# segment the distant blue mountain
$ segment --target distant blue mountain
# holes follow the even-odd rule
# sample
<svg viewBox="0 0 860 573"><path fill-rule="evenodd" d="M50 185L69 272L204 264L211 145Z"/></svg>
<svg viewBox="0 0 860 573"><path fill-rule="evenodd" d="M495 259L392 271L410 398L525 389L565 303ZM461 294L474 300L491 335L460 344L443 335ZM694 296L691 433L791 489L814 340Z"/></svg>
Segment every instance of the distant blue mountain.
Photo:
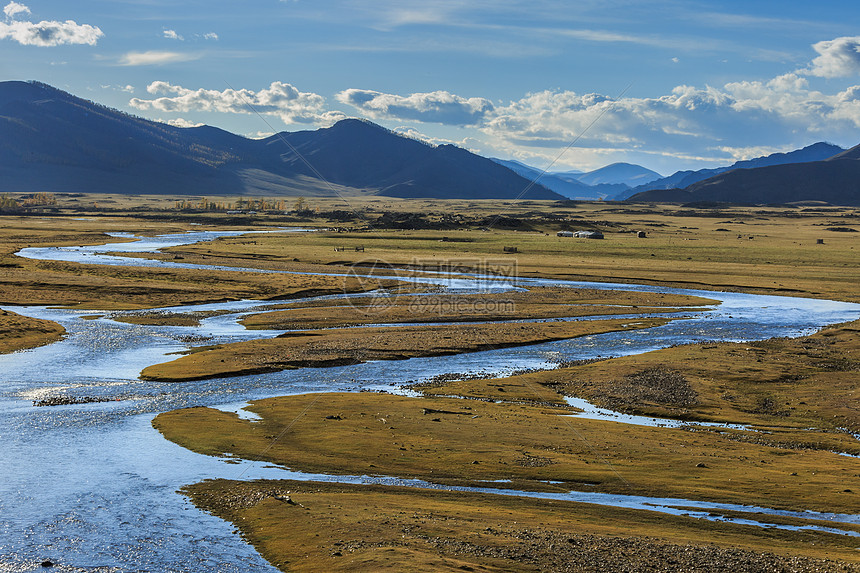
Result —
<svg viewBox="0 0 860 573"><path fill-rule="evenodd" d="M539 184L569 199L597 200L619 191L614 189L606 189L601 186L595 187L579 182L571 172L559 173L543 173L543 171L514 160L491 159L495 162L508 168L529 181L537 180Z"/></svg>
<svg viewBox="0 0 860 573"><path fill-rule="evenodd" d="M663 177L662 175L656 172L638 165L620 162L622 163L614 163L598 169L576 176L577 181L590 185L595 185L604 184L617 185L621 184L631 187L638 186Z"/></svg>
<svg viewBox="0 0 860 573"><path fill-rule="evenodd" d="M622 182L615 183L603 182L592 184L582 182L579 178L590 174L577 170L572 170L561 172L549 172L545 173L541 170L518 161L493 158L492 160L507 167L516 173L527 179L532 180L539 177L538 182L545 187L570 199L591 200L599 200L628 190L629 186ZM608 180L612 180L612 172L608 172L603 176ZM615 164L619 165L628 165L635 168L644 169L634 165L626 164Z"/></svg>
<svg viewBox="0 0 860 573"><path fill-rule="evenodd" d="M623 200L645 191L668 189L684 189L694 184L725 172L735 169L745 169L797 163L802 163L826 160L844 151L841 147L829 143L819 142L795 151L784 153L777 153L753 159L740 161L729 166L691 171L679 171L667 177L655 180L620 193L611 198L615 200Z"/></svg>

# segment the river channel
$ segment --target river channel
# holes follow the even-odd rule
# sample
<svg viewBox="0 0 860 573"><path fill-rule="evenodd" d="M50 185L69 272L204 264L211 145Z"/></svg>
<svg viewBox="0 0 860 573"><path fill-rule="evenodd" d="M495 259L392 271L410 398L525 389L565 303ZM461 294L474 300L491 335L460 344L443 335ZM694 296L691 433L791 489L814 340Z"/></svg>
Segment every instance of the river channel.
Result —
<svg viewBox="0 0 860 573"><path fill-rule="evenodd" d="M664 288L654 286L530 279L517 280L461 275L453 277L428 274L412 280L464 291L476 288L511 289L545 284L689 294L720 300L719 305L682 312L687 319L650 329L606 334L529 346L450 356L379 362L325 369L301 369L267 374L180 383L143 382L137 378L144 367L172 359L169 355L196 346L275 336L281 331L247 331L237 322L242 316L265 309L271 301L243 301L169 308L171 312L220 311L194 327L133 325L115 320L122 312L85 311L39 307L3 307L20 314L57 321L68 330L64 340L40 348L0 356L0 438L4 447L0 463L0 572L39 570L41 560L51 559L60 571L275 571L224 522L193 507L176 489L209 478L246 479L309 479L358 483L380 482L431 488L438 485L381 476L317 476L249 462L237 464L191 452L163 439L149 424L156 414L178 408L201 405L236 410L249 400L296 393L374 390L402 392L405 385L446 372L478 372L503 375L517 369L553 367L558 361L627 355L689 342L759 340L779 336L802 336L827 325L860 318L860 305L811 299ZM19 256L37 259L131 266L232 269L126 257L116 253L144 253L243 232L200 232L120 242L99 246L24 249ZM698 501L608 496L592 493L542 494L485 488L500 495L531 495L710 518L713 508L758 513L757 517L734 522L758 525L762 513L786 514L762 508L705 504ZM52 396L100 398L101 402L36 408L34 402ZM860 515L793 513L793 516L860 524ZM823 525L809 528L844 533Z"/></svg>

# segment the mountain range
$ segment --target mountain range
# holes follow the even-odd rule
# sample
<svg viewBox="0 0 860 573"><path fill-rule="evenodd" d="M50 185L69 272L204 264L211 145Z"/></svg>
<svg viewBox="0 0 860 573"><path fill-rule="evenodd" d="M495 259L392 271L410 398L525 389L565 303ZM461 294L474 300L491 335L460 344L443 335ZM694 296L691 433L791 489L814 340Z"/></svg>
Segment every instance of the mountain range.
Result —
<svg viewBox="0 0 860 573"><path fill-rule="evenodd" d="M661 178L660 174L638 165L626 163L615 163L590 172L573 171L557 172L546 172L518 161L493 158L497 163L505 166L528 179L537 181L542 185L553 191L571 199L595 200L609 198L628 192L632 187L653 179Z"/></svg>
<svg viewBox="0 0 860 573"><path fill-rule="evenodd" d="M752 159L739 161L729 166L689 171L679 171L665 178L659 178L632 188L612 198L622 200L642 192L657 189L684 189L694 184L733 169L749 169L777 165L818 161L828 159L844 151L841 147L826 142L819 142L798 150L786 153L775 153L770 155Z"/></svg>
<svg viewBox="0 0 860 573"><path fill-rule="evenodd" d="M732 169L695 183L684 189L661 189L642 192L630 197L629 201L662 202L712 202L774 204L781 204L815 200L838 205L860 205L860 144L824 160L770 165L760 167Z"/></svg>
<svg viewBox="0 0 860 573"><path fill-rule="evenodd" d="M408 198L510 199L560 200L565 198L674 202L783 203L813 200L845 205L860 205L860 146L848 150L826 143L817 143L799 150L743 161L721 168L677 172L667 178L638 165L617 163L589 172L545 172L515 161L485 158L453 145L434 145L403 136L366 120L346 119L324 129L280 133L261 140L250 139L210 126L182 128L133 116L77 97L41 82L0 82L0 192L73 192L192 195L378 195Z"/></svg>
<svg viewBox="0 0 860 573"><path fill-rule="evenodd" d="M517 162L496 160L530 179L540 176L539 181L550 189L570 198L644 202L778 204L807 201L820 201L841 205L860 205L860 146L847 150L829 143L819 142L795 151L770 155L736 162L728 166L690 171L679 171L667 177L663 177L640 166L628 164L613 164L593 172L568 175L555 172L546 173ZM651 180L636 186L630 186L638 178Z"/></svg>
<svg viewBox="0 0 860 573"><path fill-rule="evenodd" d="M373 194L389 196L482 199L564 199L559 195L488 159L452 145L432 145L402 136L365 120L347 119L320 130L279 133L263 140L251 140L213 127L180 128L140 118L85 100L39 82L0 82L0 192L92 192L194 195L254 194L300 195Z"/></svg>

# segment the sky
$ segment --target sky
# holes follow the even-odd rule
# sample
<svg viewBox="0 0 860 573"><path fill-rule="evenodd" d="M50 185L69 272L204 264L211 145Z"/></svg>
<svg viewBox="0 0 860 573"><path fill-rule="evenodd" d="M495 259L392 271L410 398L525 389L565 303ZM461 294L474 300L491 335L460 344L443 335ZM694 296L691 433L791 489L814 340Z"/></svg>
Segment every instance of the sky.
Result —
<svg viewBox="0 0 860 573"><path fill-rule="evenodd" d="M326 127L345 117L363 117L401 133L435 143L452 143L486 156L514 159L550 171L589 170L620 161L639 164L666 175L682 169L716 167L825 140L849 148L860 143L860 4L856 2L615 0L474 0L370 1L348 0L194 0L179 2L160 0L0 0L0 80L37 80L136 115L185 127L205 123L250 137Z"/></svg>

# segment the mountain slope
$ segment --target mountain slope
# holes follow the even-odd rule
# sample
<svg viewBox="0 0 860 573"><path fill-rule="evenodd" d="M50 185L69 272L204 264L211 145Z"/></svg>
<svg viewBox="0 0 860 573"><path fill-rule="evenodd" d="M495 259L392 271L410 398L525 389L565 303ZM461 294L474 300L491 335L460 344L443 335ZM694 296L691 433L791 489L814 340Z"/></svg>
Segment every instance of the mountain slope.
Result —
<svg viewBox="0 0 860 573"><path fill-rule="evenodd" d="M449 146L434 147L397 134L369 122L346 119L327 129L278 134L265 140L251 140L213 127L179 128L139 118L76 97L48 85L32 82L0 82L0 192L95 192L194 195L237 194L295 194L318 195L369 193L405 194L422 197L517 198L530 182L505 168L469 152ZM536 184L526 196L533 199L561 199L559 195Z"/></svg>
<svg viewBox="0 0 860 573"><path fill-rule="evenodd" d="M638 201L686 202L697 201L768 204L773 203L788 203L813 200L839 205L860 205L860 145L833 158L821 161L776 165L747 169L734 169L694 184L683 190L652 190L634 195L630 200Z"/></svg>
<svg viewBox="0 0 860 573"><path fill-rule="evenodd" d="M232 183L218 178L218 167L239 160L242 151L237 144L237 153L221 146L212 147L208 144L209 134L199 132L184 134L178 128L141 119L85 101L46 85L5 81L0 87L0 183L3 191L80 191L93 187L120 192L143 192L156 187L170 193L190 183L226 190Z"/></svg>
<svg viewBox="0 0 860 573"><path fill-rule="evenodd" d="M327 180L336 184L377 189L380 195L400 197L499 199L529 198L558 200L562 197L540 185L530 185L530 181L495 162L452 145L435 146L401 136L380 126L363 120L346 119L331 127L310 132L285 133L270 139L268 143L277 146L279 137L283 137ZM288 151L281 154L282 159L292 172L308 175L314 174L296 153Z"/></svg>
<svg viewBox="0 0 860 573"><path fill-rule="evenodd" d="M667 177L655 180L617 195L614 199L622 200L642 192L654 189L683 189L717 175L735 169L742 168L746 169L776 165L817 161L828 159L842 152L842 147L823 142L819 142L798 150L786 153L776 153L766 156L736 162L730 166L690 171L679 171Z"/></svg>

